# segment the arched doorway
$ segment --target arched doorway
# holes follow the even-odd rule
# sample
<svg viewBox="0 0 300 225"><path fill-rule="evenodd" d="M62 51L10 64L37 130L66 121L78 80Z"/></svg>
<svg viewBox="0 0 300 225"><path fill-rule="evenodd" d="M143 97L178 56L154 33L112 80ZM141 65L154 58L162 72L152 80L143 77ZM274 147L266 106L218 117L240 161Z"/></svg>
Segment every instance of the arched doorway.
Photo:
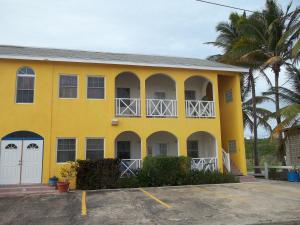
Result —
<svg viewBox="0 0 300 225"><path fill-rule="evenodd" d="M152 156L162 155L169 156L178 156L178 141L176 136L169 132L165 131L159 131L150 135L147 139L147 155Z"/></svg>
<svg viewBox="0 0 300 225"><path fill-rule="evenodd" d="M33 132L29 131L17 131L9 134L5 136L1 139L0 166L0 184L28 184L41 183L42 175L43 151L43 137Z"/></svg>
<svg viewBox="0 0 300 225"><path fill-rule="evenodd" d="M174 80L169 76L165 74L154 74L147 78L146 83L146 91L147 117L177 117L177 107L176 88L176 84Z"/></svg>
<svg viewBox="0 0 300 225"><path fill-rule="evenodd" d="M185 80L185 100L186 116L189 117L199 118L208 117L215 117L213 88L212 84L207 78L200 76L192 76Z"/></svg>
<svg viewBox="0 0 300 225"><path fill-rule="evenodd" d="M115 112L116 110L116 116L132 117L136 117L140 116L140 81L139 79L134 73L130 72L121 72L115 79L115 91L116 101L115 105L116 107Z"/></svg>
<svg viewBox="0 0 300 225"><path fill-rule="evenodd" d="M115 156L116 158L121 159L121 176L123 176L135 174L137 170L141 168L141 140L139 136L139 135L132 131L125 131L121 133L115 138Z"/></svg>
<svg viewBox="0 0 300 225"><path fill-rule="evenodd" d="M187 155L192 158L192 167L193 169L202 170L208 170L213 171L217 169L217 146L215 137L207 132L203 131L199 131L190 135L187 140Z"/></svg>

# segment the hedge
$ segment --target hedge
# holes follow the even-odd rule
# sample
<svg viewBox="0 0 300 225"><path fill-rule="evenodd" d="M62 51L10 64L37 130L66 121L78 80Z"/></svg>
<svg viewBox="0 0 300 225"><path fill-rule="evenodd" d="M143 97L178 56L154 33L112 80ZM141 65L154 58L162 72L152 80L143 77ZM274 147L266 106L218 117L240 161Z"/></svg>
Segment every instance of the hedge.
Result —
<svg viewBox="0 0 300 225"><path fill-rule="evenodd" d="M196 171L192 170L190 165L191 159L184 156L176 157L156 156L154 157L146 157L143 162L143 168L134 176L120 178L120 160L116 159L104 159L95 161L85 160L79 160L78 163L76 185L77 189L94 189L117 188L131 188L142 187L188 185L206 184L227 183L232 183L239 182L239 179L229 173L225 174L217 171L213 172Z"/></svg>
<svg viewBox="0 0 300 225"><path fill-rule="evenodd" d="M78 160L78 164L76 180L76 188L81 189L88 190L93 189L114 188L118 187L118 181L120 177L120 159L101 159L99 160Z"/></svg>

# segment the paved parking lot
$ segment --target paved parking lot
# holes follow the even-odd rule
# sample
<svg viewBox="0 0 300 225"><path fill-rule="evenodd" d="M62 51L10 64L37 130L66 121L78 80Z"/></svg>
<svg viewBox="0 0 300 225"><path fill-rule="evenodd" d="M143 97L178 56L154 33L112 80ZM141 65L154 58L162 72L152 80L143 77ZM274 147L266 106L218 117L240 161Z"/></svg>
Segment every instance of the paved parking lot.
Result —
<svg viewBox="0 0 300 225"><path fill-rule="evenodd" d="M84 205L82 202L82 192L77 192L65 194L32 195L16 197L8 197L0 198L0 224L98 224L173 224L217 224L278 224L282 225L287 224L300 224L300 183L274 182L259 182L255 183L249 183L195 186L177 187L151 188L138 189L115 191L98 191L86 193L86 202L87 216L81 216Z"/></svg>

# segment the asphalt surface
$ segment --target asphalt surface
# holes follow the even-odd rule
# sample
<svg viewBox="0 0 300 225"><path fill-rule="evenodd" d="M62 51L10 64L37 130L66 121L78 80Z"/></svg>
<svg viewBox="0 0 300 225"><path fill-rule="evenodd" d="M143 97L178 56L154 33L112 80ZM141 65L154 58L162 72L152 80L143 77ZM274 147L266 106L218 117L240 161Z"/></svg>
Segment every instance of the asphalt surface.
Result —
<svg viewBox="0 0 300 225"><path fill-rule="evenodd" d="M172 187L135 189L86 192L86 203L87 215L82 217L82 192L78 191L67 194L49 194L0 197L0 224L11 224L16 225L20 224L33 225L37 224L50 225L70 224L74 225L81 224L103 224L107 225L120 224L132 225L137 224L170 224L175 225L180 224L227 225L244 224L293 225L300 224L300 183L276 182L258 182L250 183Z"/></svg>

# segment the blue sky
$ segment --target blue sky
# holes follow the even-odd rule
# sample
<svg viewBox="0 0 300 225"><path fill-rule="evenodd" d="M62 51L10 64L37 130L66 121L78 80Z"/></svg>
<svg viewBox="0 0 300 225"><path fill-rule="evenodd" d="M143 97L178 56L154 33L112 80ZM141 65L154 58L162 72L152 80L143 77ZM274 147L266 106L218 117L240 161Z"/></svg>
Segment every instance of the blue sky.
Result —
<svg viewBox="0 0 300 225"><path fill-rule="evenodd" d="M214 6L193 0L125 0L62 0L0 0L0 44L63 48L129 53L135 53L205 58L208 56L220 53L221 50L203 43L215 40L216 36L215 27L220 21L226 21L232 9ZM251 10L258 10L263 8L265 0L212 0L211 1ZM266 84L260 80L257 88L259 92L266 90ZM285 0L277 1L285 8L289 1ZM300 5L300 0L294 0L293 5ZM259 130L260 136L266 136L265 131ZM284 82L284 70L280 79ZM245 135L249 136L250 132L246 130Z"/></svg>

